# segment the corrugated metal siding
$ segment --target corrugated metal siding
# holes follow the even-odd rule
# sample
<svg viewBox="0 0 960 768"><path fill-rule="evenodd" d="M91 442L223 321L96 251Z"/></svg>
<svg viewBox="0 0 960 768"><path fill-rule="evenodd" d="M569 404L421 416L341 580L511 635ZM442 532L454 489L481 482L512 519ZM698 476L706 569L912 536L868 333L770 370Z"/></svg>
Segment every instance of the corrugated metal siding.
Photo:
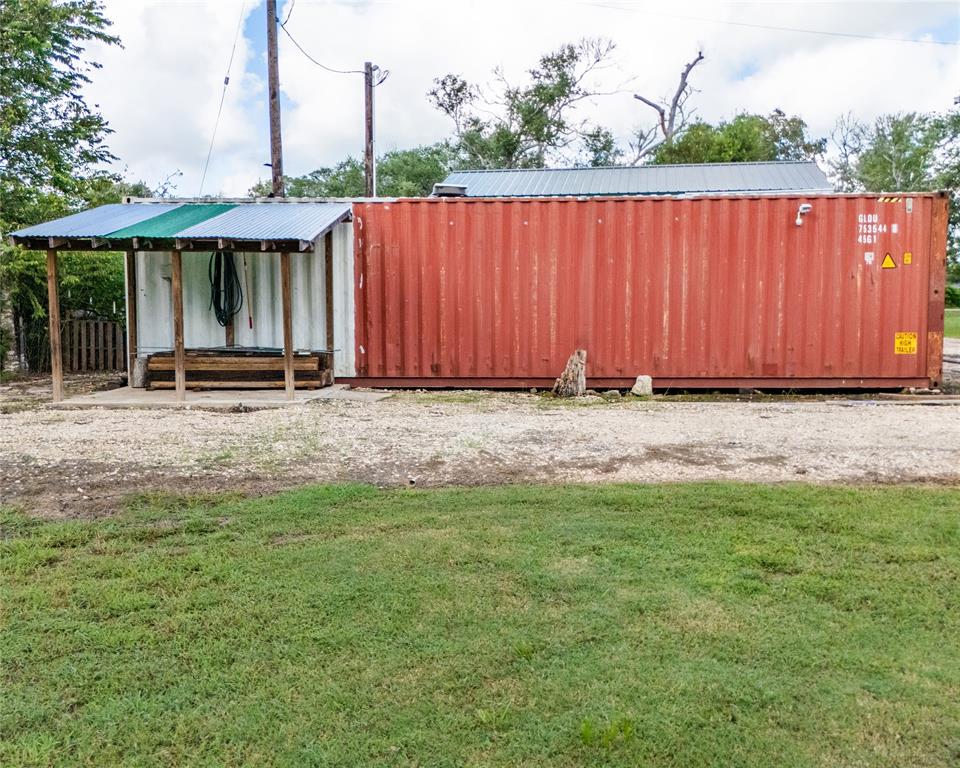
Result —
<svg viewBox="0 0 960 768"><path fill-rule="evenodd" d="M239 268L245 255L252 297L245 296L245 304L235 318L235 343L241 346L282 347L282 330L279 255L259 253L241 254L235 255ZM138 326L139 351L141 355L173 348L170 252L137 252ZM326 349L325 274L324 253L322 242L315 252L291 254L292 316L295 347L299 349ZM183 272L185 346L189 348L223 346L226 332L217 322L210 308L210 290L208 272L209 253L184 252L182 256ZM342 350L335 354L335 375L354 376L352 226L341 223L334 230L335 348ZM253 312L253 328L248 327L247 301Z"/></svg>
<svg viewBox="0 0 960 768"><path fill-rule="evenodd" d="M181 204L154 203L137 205L117 204L109 204L10 233L12 237L75 237L80 238L101 237L118 230L147 220L179 208Z"/></svg>
<svg viewBox="0 0 960 768"><path fill-rule="evenodd" d="M853 386L868 379L910 383L927 378L928 293L931 283L931 214L936 200L928 196L895 201L882 203L877 197L806 197L748 198L469 201L462 199L356 204L354 209L357 244L357 372L359 378L506 384L557 377L574 348L588 349L588 378L628 384L639 373L676 386L745 380L801 386ZM917 333L917 354L894 354L895 336L899 332ZM860 216L876 215L885 233L864 232ZM801 202L814 205L800 228L794 222ZM897 269L881 269L886 251L896 259ZM912 264L902 264L904 252L912 253Z"/></svg>
<svg viewBox="0 0 960 768"><path fill-rule="evenodd" d="M654 165L630 167L559 169L519 169L453 172L445 179L444 184L466 185L468 197L505 197L639 195L737 192L830 192L832 188L824 173L815 162L760 162L756 163L729 163Z"/></svg>
<svg viewBox="0 0 960 768"><path fill-rule="evenodd" d="M221 238L276 240L302 240L311 241L351 214L350 203L298 203L249 203L236 206L225 212L183 230L178 236L185 238Z"/></svg>
<svg viewBox="0 0 960 768"><path fill-rule="evenodd" d="M334 276L333 285L335 366L334 371L336 377L352 377L356 375L355 335L355 301L354 228L352 224L340 224L333 231L333 268Z"/></svg>

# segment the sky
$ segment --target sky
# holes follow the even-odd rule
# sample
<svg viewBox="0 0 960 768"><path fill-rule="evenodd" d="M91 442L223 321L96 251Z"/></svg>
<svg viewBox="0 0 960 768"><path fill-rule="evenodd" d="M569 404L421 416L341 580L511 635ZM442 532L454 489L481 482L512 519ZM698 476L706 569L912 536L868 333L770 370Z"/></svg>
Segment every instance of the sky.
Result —
<svg viewBox="0 0 960 768"><path fill-rule="evenodd" d="M813 137L828 136L838 116L849 113L866 122L889 112L948 110L960 92L960 46L928 42L960 40L960 2L770 2L577 0L278 0L280 14L291 34L313 58L334 69L357 70L369 59L390 74L376 90L377 152L431 143L450 136L453 125L425 98L434 78L453 72L479 84L490 84L496 66L514 83L547 52L584 37L606 37L617 45L610 66L596 77L597 90L615 91L580 106L577 116L609 127L624 144L636 126L649 127L654 114L631 96L635 91L656 99L675 90L680 69L702 49L706 57L690 77L698 117L713 122L745 111L767 113L776 108L805 118ZM232 48L231 75L201 193L242 197L258 179L270 178L265 55L266 14L263 0L105 0L104 9L124 47L89 46L88 55L101 64L86 92L114 129L108 143L119 159L115 168L129 181L143 180L154 187L169 179L175 196L198 196ZM284 164L287 175L299 175L363 152L363 79L361 74L334 74L320 68L298 51L281 29L279 47Z"/></svg>

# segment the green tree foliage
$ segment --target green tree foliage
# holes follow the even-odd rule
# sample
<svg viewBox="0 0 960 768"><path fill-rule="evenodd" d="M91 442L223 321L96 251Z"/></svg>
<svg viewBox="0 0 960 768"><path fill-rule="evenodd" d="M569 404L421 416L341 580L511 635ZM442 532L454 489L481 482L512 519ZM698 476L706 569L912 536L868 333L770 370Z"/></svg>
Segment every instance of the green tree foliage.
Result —
<svg viewBox="0 0 960 768"><path fill-rule="evenodd" d="M3 245L0 249L0 295L12 310L15 326L23 331L25 346L21 351L32 371L44 369L48 364L46 260L44 253ZM124 255L116 252L60 252L58 260L58 269L61 316L66 318L77 314L125 322ZM82 208L118 202L125 196L151 197L154 192L143 182L129 183L117 182L107 178L98 177L86 181L80 192ZM0 343L0 360L7 354ZM63 199L51 195L50 200Z"/></svg>
<svg viewBox="0 0 960 768"><path fill-rule="evenodd" d="M435 86L428 94L429 101L453 121L456 137L454 146L461 167L482 168L520 168L543 167L554 160L580 156L589 164L607 164L619 156L609 133L576 118L576 107L602 93L590 84L591 76L606 65L614 49L614 44L608 40L585 39L575 44L568 44L541 57L537 66L528 71L528 81L521 85L512 85L501 70L495 70L496 87L491 93L453 73L434 80Z"/></svg>
<svg viewBox="0 0 960 768"><path fill-rule="evenodd" d="M19 227L68 214L88 201L116 196L117 180L100 170L102 164L115 158L104 143L110 129L95 107L86 102L81 91L99 65L85 56L85 46L94 41L119 45L119 40L108 32L109 23L98 0L1 0L0 5L0 236ZM27 354L41 346L35 342L46 316L45 271L42 254L26 252L0 243L0 305L7 304L27 340ZM64 309L68 312L81 305L111 317L115 301L123 299L122 270L116 254L64 254L61 268ZM34 353L32 362L35 367L39 361ZM0 347L0 359L7 351Z"/></svg>
<svg viewBox="0 0 960 768"><path fill-rule="evenodd" d="M581 166L598 167L614 166L619 164L623 157L623 150L618 146L612 133L607 128L598 127L585 131L582 136L582 148L580 157L577 164Z"/></svg>
<svg viewBox="0 0 960 768"><path fill-rule="evenodd" d="M118 45L119 40L106 31L109 25L98 0L4 0L0 5L0 182L0 230L5 231L66 211L80 201L84 184L102 162L114 159L103 141L110 130L102 116L83 99L81 89L99 65L85 57L84 46L94 40Z"/></svg>
<svg viewBox="0 0 960 768"><path fill-rule="evenodd" d="M454 152L449 144L443 142L438 144L422 146L407 150L392 150L379 157L377 163L377 195L390 197L402 197L429 195L435 183L442 181L452 167ZM362 159L350 157L333 166L319 169L300 177L285 177L286 194L291 197L361 197L364 193L364 169ZM249 191L252 196L266 196L270 194L271 186L269 181L260 181Z"/></svg>
<svg viewBox="0 0 960 768"><path fill-rule="evenodd" d="M722 121L714 125L698 120L689 125L680 136L659 146L653 154L651 162L657 164L765 161L786 160L812 160L823 154L827 142L825 138L815 139L808 136L806 123L798 116L787 116L782 110L775 110L769 115L741 114L728 121Z"/></svg>
<svg viewBox="0 0 960 768"><path fill-rule="evenodd" d="M870 126L847 116L840 119L832 135L836 155L830 165L836 184L841 191L894 192L949 190L951 194L948 247L949 267L952 281L960 281L960 109L944 114L899 113L881 116Z"/></svg>

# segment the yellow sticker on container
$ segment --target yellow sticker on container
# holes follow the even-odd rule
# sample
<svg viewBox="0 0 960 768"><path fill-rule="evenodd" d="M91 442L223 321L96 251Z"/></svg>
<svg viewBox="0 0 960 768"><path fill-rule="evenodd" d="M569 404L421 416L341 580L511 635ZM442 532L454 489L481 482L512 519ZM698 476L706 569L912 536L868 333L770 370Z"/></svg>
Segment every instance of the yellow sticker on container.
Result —
<svg viewBox="0 0 960 768"><path fill-rule="evenodd" d="M897 266L890 253L888 252L885 256L881 264L881 269L893 269Z"/></svg>
<svg viewBox="0 0 960 768"><path fill-rule="evenodd" d="M902 263L905 265L912 265L912 252L905 252L903 255Z"/></svg>
<svg viewBox="0 0 960 768"><path fill-rule="evenodd" d="M897 332L895 335L895 354L900 355L913 355L917 354L917 332Z"/></svg>

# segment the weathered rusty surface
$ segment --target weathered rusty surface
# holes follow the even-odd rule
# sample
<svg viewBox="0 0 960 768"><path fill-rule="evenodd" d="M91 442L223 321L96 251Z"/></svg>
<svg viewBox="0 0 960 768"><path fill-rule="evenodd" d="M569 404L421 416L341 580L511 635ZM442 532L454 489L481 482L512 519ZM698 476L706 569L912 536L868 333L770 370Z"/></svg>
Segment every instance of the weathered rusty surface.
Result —
<svg viewBox="0 0 960 768"><path fill-rule="evenodd" d="M896 387L926 385L939 376L939 345L931 342L937 301L942 332L943 270L941 263L946 226L944 199L931 194L909 196L832 196L498 200L433 199L355 204L357 382L414 386L513 386L555 379L573 349L587 349L589 385L629 386L638 374L653 375L655 386ZM798 206L805 202L814 206L797 227ZM896 267L882 267L888 252Z"/></svg>
<svg viewBox="0 0 960 768"><path fill-rule="evenodd" d="M930 273L929 285L928 316L927 375L932 385L938 385L942 379L943 355L943 341L945 321L946 256L949 200L945 194L932 200L929 267Z"/></svg>

